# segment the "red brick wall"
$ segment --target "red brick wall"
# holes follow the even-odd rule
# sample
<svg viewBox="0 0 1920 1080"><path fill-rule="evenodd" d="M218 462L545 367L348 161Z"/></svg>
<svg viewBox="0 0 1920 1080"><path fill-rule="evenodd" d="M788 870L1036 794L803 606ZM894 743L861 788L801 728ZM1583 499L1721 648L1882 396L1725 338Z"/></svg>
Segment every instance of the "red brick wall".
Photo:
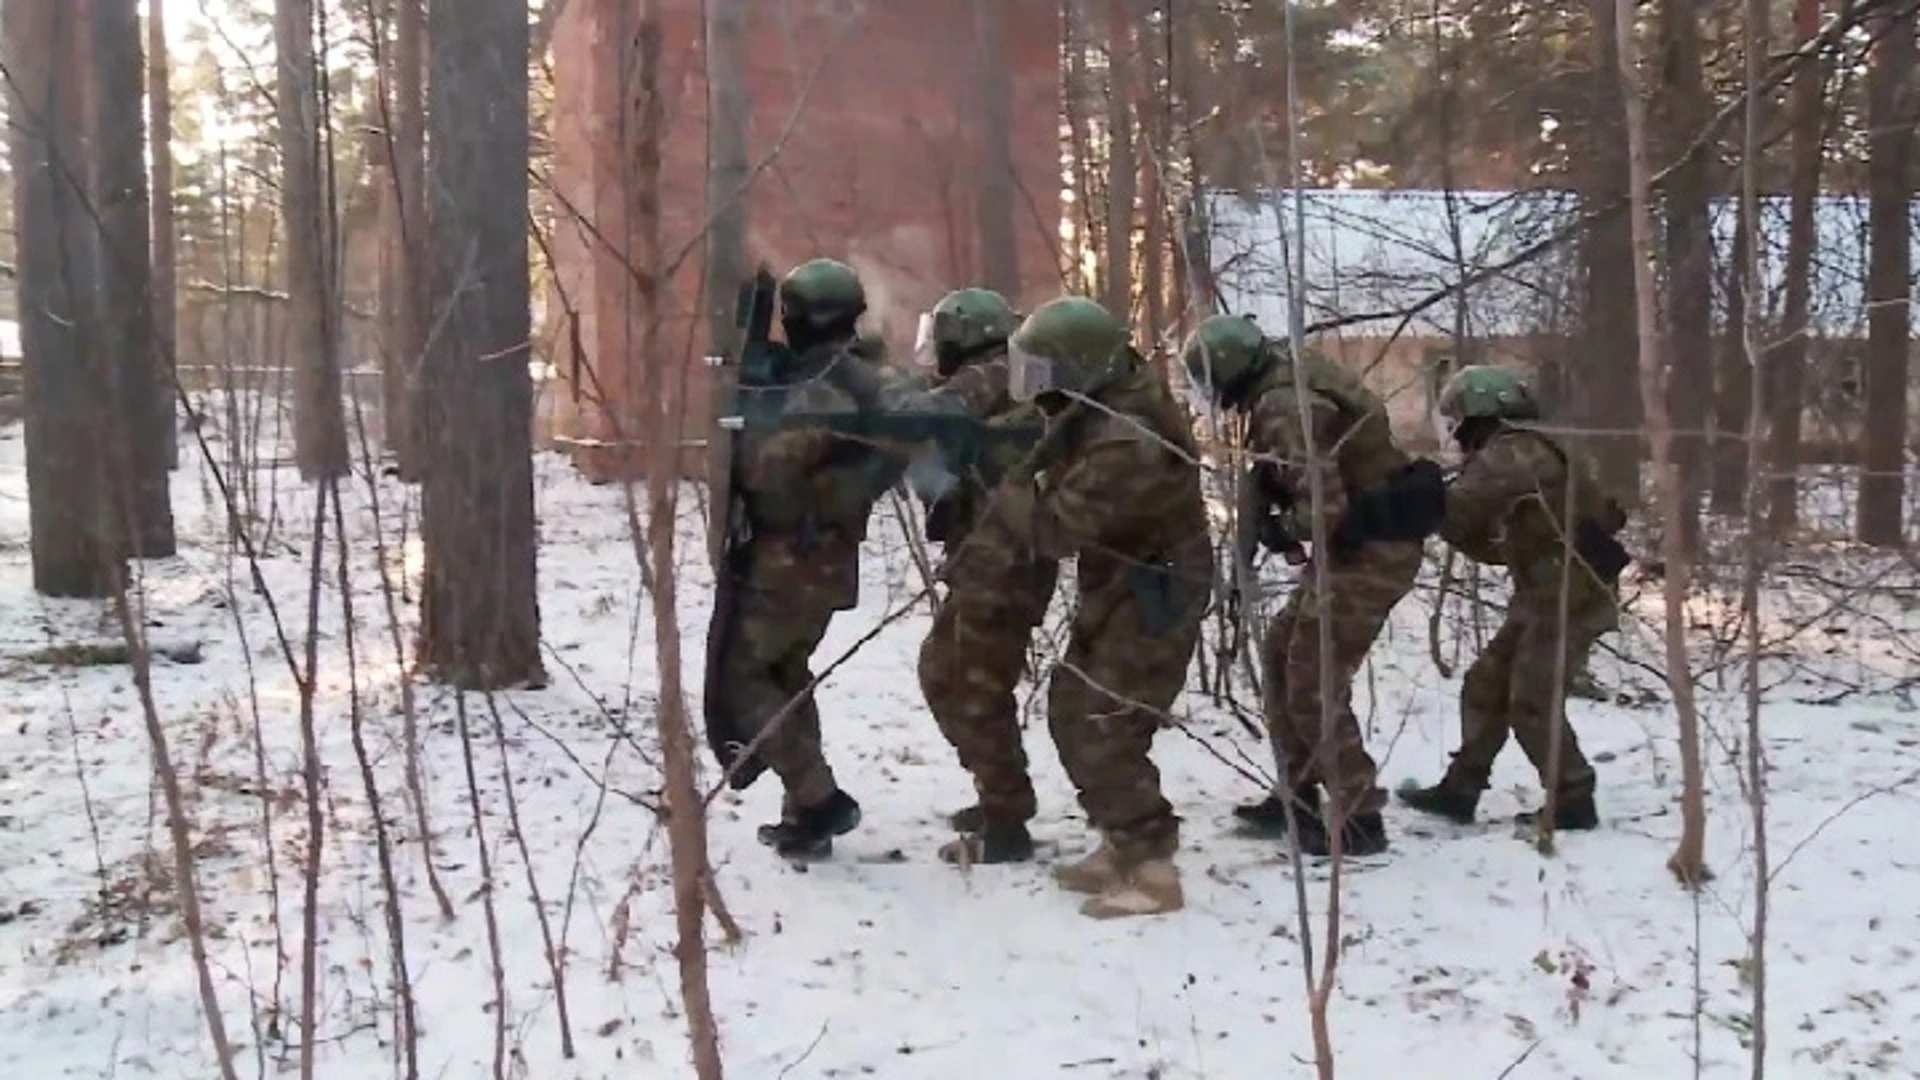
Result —
<svg viewBox="0 0 1920 1080"><path fill-rule="evenodd" d="M846 259L861 272L871 299L867 327L905 356L918 313L950 288L972 283L979 266L973 198L981 156L976 149L973 0L759 0L749 10L750 161L761 168L751 194L749 259L766 261L777 273L816 255ZM624 243L620 72L622 33L606 31L633 0L574 0L555 33L554 189L592 226L563 219L554 240L560 287L578 310L580 353L576 361L560 303L549 304L548 338L559 375L552 423L560 436L612 440L613 426L591 392L595 382L632 427L639 312L630 331L627 271L607 242ZM661 190L665 256L682 258L663 304L661 349L651 361L688 376L687 436L704 438L708 405L701 358L706 350L699 312L700 230L705 218L705 96L699 0L662 0L666 44L660 83L668 115ZM1055 4L1015 1L1008 8L1005 49L1012 76L1021 302L1032 305L1057 291L1060 188L1058 33ZM581 467L600 476L632 471L604 455L586 455Z"/></svg>

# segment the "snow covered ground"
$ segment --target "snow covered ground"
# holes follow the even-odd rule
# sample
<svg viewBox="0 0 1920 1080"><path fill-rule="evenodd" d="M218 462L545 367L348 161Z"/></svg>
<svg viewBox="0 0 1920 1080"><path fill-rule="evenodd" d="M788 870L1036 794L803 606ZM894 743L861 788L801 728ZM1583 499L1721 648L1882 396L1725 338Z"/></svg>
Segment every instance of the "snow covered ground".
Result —
<svg viewBox="0 0 1920 1080"><path fill-rule="evenodd" d="M821 692L830 757L867 816L830 862L799 873L758 846L752 829L778 814L775 782L717 801L711 827L717 885L747 937L712 956L728 1074L744 1078L1261 1078L1312 1075L1293 878L1279 850L1228 835L1227 807L1253 794L1266 749L1197 691L1155 752L1185 824L1186 911L1160 919L1091 923L1050 882L1044 865L955 870L933 859L945 812L969 801L967 782L927 716L913 676L925 605L850 656ZM586 486L558 459L538 462L542 609L552 686L466 702L478 798L471 797L452 696L418 686L435 862L455 915L439 917L403 792L400 677L384 607L367 484L348 492L352 627L331 567L319 601L318 725L325 767L316 1048L322 1077L394 1076L395 987L372 811L351 735L358 715L395 857L424 1077L491 1077L496 1016L503 1008L512 1075L539 1079L690 1076L673 959L665 837L655 816L653 628L640 592L619 488ZM1341 912L1342 960L1331 1031L1344 1077L1673 1077L1691 1074L1697 1029L1704 1076L1743 1075L1751 1024L1746 955L1755 902L1737 670L1706 679L1713 883L1695 901L1663 867L1677 833L1678 764L1649 587L1632 624L1594 671L1623 704L1572 703L1575 722L1601 770L1604 830L1561 838L1558 856L1544 859L1503 825L1439 828L1391 810L1392 857L1348 870ZM30 591L21 429L0 431L0 1076L216 1077L175 904L165 822L129 668L46 664L47 646L117 637L98 605L44 601ZM1777 579L1765 716L1774 868L1768 974L1774 1076L1920 1075L1920 852L1913 797L1920 731L1911 700L1920 632L1911 565L1883 574L1877 596L1833 602L1877 571L1863 557L1807 551ZM207 472L192 451L174 483L183 554L143 568L155 644L200 643L199 663L156 662L153 687L188 794L215 979L243 1077L282 1073L298 1055L307 814L301 787L298 693L264 596L229 549ZM1429 589L1408 600L1362 681L1361 702L1389 783L1436 776L1454 739L1456 687L1428 659ZM312 495L281 473L275 534L259 571L298 656L303 647ZM836 658L915 594L919 582L890 514L878 516L860 608L837 619L823 653ZM1043 861L1079 852L1090 842L1036 713L1028 730L1042 798ZM693 495L684 506L680 619L690 687L697 688L709 588ZM1485 811L1501 820L1536 797L1525 760L1510 748ZM418 549L400 533L405 489L379 482L390 569L416 571ZM492 871L505 1001L495 1000L481 853ZM1325 870L1308 881L1316 951L1324 932ZM1703 646L1732 606L1704 599L1696 616ZM559 986L545 957L541 912L565 963ZM575 1055L562 1053L561 990Z"/></svg>

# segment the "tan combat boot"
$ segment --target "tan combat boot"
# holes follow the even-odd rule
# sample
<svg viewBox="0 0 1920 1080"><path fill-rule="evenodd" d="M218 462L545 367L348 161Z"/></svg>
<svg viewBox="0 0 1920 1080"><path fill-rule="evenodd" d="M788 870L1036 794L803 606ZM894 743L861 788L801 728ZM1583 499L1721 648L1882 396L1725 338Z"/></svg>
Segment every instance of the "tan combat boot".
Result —
<svg viewBox="0 0 1920 1080"><path fill-rule="evenodd" d="M1082 904L1081 913L1089 918L1106 919L1167 913L1184 908L1184 896L1177 868L1171 858L1153 858L1142 862L1114 880L1107 889Z"/></svg>
<svg viewBox="0 0 1920 1080"><path fill-rule="evenodd" d="M1073 863L1056 865L1052 872L1057 883L1068 891L1097 896L1107 891L1121 881L1122 874L1116 863L1111 846L1104 841L1092 853Z"/></svg>

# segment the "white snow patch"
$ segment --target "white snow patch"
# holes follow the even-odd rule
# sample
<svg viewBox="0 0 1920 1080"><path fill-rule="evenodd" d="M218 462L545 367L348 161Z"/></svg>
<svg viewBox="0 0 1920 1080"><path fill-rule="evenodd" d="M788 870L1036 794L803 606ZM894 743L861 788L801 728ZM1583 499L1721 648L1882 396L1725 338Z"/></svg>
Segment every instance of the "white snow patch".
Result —
<svg viewBox="0 0 1920 1080"><path fill-rule="evenodd" d="M1267 749L1196 691L1178 706L1187 728L1163 733L1155 753L1185 824L1186 911L1154 920L1091 923L1038 865L954 870L933 859L945 812L970 800L970 787L927 715L913 675L925 604L850 658L820 692L830 759L867 814L830 863L797 873L756 844L753 828L778 814L776 782L716 801L711 828L717 884L748 936L711 956L728 1075L749 1078L1145 1077L1222 1080L1310 1074L1311 1049L1292 878L1278 850L1228 835L1226 809L1258 789L1226 762L1260 770ZM1392 857L1346 874L1332 1035L1344 1076L1674 1077L1692 1074L1694 968L1700 969L1703 1076L1744 1075L1750 1001L1743 975L1754 902L1750 814L1742 795L1739 669L1706 680L1713 882L1696 903L1663 868L1678 831L1675 727L1658 680L1656 589L1652 586L1595 670L1632 705L1573 703L1575 723L1601 771L1603 831L1566 837L1546 860L1501 825L1459 830L1391 811ZM665 837L656 819L653 640L618 487L589 487L556 458L538 460L542 612L552 687L497 697L526 851L563 954L576 1056L562 1058L556 997L507 805L495 724L484 700L467 700L503 945L510 1074L540 1079L691 1075L674 965ZM114 638L100 605L45 601L31 592L21 432L0 432L0 1008L0 1074L28 1077L217 1076L168 885L148 893L146 865L171 880L165 820L127 667L57 668L23 658L49 643ZM1816 583L1783 579L1773 607L1767 733L1775 876L1769 956L1771 1058L1777 1076L1912 1075L1920 1066L1920 833L1911 832L1916 742L1913 592L1859 604L1876 622L1820 615ZM426 1077L491 1077L495 1010L474 827L450 694L418 687L438 866L457 915L437 917L403 792L398 666L386 624L365 480L348 491L356 679L331 556L319 606L319 733L326 772L317 1040L322 1077L394 1076L394 993L372 816L350 735L357 707L393 839ZM207 472L190 443L174 482L182 555L143 567L151 635L203 643L202 664L155 663L154 688L189 793L216 982L244 1077L278 1072L297 1055L305 840L297 693L262 596L229 550ZM1436 776L1454 740L1457 685L1428 660L1426 589L1404 605L1360 687L1387 784ZM286 473L278 481L276 538L259 569L298 654L304 634L311 494ZM818 664L837 656L920 588L891 513L877 515L859 608L836 619ZM695 491L682 505L680 593L687 685L697 691L710 588ZM1037 715L1031 715L1045 861L1091 843ZM1535 798L1531 772L1515 747L1501 761L1485 815L1499 820ZM378 481L391 566L418 567L401 534L403 488ZM1308 882L1316 949L1323 948L1325 873ZM1837 580L1858 573L1859 557L1806 557ZM256 708L264 739L262 792L252 736Z"/></svg>

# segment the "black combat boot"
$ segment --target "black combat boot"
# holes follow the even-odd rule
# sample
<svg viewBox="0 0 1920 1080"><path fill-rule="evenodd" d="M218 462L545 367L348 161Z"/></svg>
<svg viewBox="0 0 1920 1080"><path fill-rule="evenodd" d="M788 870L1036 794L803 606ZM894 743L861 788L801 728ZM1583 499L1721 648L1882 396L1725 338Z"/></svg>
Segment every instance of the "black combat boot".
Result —
<svg viewBox="0 0 1920 1080"><path fill-rule="evenodd" d="M1589 794L1562 796L1554 801L1554 831L1589 831L1597 828L1600 824L1593 795ZM1532 826L1538 823L1541 809L1520 812L1515 818L1515 824L1523 826Z"/></svg>
<svg viewBox="0 0 1920 1080"><path fill-rule="evenodd" d="M1387 852L1388 842L1382 815L1376 811L1348 815L1342 824L1342 857L1363 857L1379 855ZM1332 853L1330 832L1321 816L1301 818L1299 844L1302 854L1315 857L1328 857Z"/></svg>
<svg viewBox="0 0 1920 1080"><path fill-rule="evenodd" d="M761 826L757 832L760 842L772 848L781 856L791 858L823 858L831 854L833 836L847 834L861 822L860 805L844 791L836 790L831 796L816 805L798 809L778 823Z"/></svg>
<svg viewBox="0 0 1920 1080"><path fill-rule="evenodd" d="M1287 835L1289 815L1286 800L1279 795L1271 794L1261 801L1235 806L1233 813L1238 822L1235 832L1243 836L1265 839L1282 839ZM1305 784L1295 789L1292 796L1292 817L1298 819L1317 818L1320 808L1320 794L1317 785Z"/></svg>
<svg viewBox="0 0 1920 1080"><path fill-rule="evenodd" d="M1425 788L1402 788L1398 793L1401 802L1409 808L1463 825L1474 823L1479 797L1479 791L1452 784L1444 779L1439 784Z"/></svg>
<svg viewBox="0 0 1920 1080"><path fill-rule="evenodd" d="M1032 861L1036 847L1029 831L1023 823L985 823L979 829L962 831L962 835L943 845L938 853L942 861L952 864L995 864Z"/></svg>

